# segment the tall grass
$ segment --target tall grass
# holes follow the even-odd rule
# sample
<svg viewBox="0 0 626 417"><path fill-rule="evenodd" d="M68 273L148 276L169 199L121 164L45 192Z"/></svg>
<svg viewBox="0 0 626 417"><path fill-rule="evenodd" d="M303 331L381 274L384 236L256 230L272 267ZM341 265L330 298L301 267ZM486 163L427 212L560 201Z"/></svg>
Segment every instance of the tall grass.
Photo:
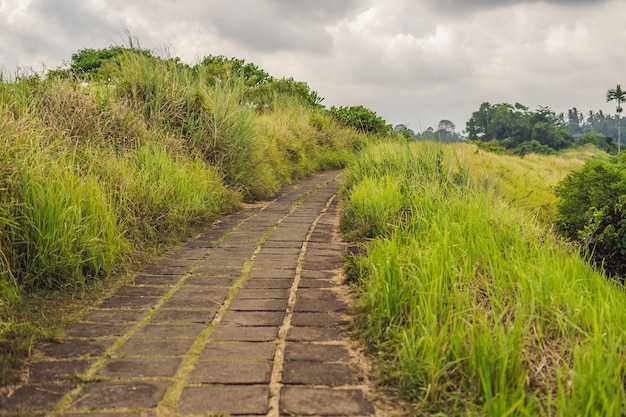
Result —
<svg viewBox="0 0 626 417"><path fill-rule="evenodd" d="M129 196L122 194L116 195L122 206L121 218L128 223L133 222L132 229L142 232L142 238L149 238L180 229L189 224L199 224L211 222L218 214L232 211L239 198L237 194L225 188L217 171L199 160L186 157L182 155L173 155L162 146L157 144L151 144L132 151L121 164L126 175L117 179L123 182ZM118 173L109 169L107 174L112 180Z"/></svg>
<svg viewBox="0 0 626 417"><path fill-rule="evenodd" d="M58 298L102 282L103 287L114 274L135 267L135 261L171 246L198 228L206 229L216 217L237 209L239 201L270 196L284 184L317 170L343 167L352 157L353 150L370 139L337 125L324 111L314 110L290 96L274 91L272 108L259 109L247 100L254 95L240 78L216 80L203 65L189 66L175 59L160 59L128 51L109 64L110 79L84 83L71 79L29 77L10 82L0 81L0 384L7 382L13 369L30 351L34 342L47 335L47 328L65 320L60 314L42 308L46 297Z"/></svg>
<svg viewBox="0 0 626 417"><path fill-rule="evenodd" d="M257 140L263 144L260 150L260 159L271 164L279 182L291 181L307 175L316 170L325 169L338 169L343 167L353 158L353 143L358 140L362 140L362 136L351 130L339 127L329 115L322 111L305 109L298 100L290 97L281 97L275 96L275 102L271 107L276 111L260 113L257 118Z"/></svg>
<svg viewBox="0 0 626 417"><path fill-rule="evenodd" d="M78 175L72 168L71 162L63 161L64 157L46 158L39 155L32 155L25 160L16 161L17 174L12 185L12 192L20 203L16 205L13 215L20 227L11 234L16 269L20 271L20 281L25 287L41 286L61 288L69 283L84 283L85 277L106 275L110 273L125 251L126 242L121 231L118 227L115 208L110 202L106 192L95 177Z"/></svg>
<svg viewBox="0 0 626 417"><path fill-rule="evenodd" d="M479 149L473 145L464 145L455 147L459 159L470 169L477 180L495 185L499 193L515 205L531 212L540 219L548 223L554 222L556 215L556 206L557 200L554 190L557 184L571 171L582 167L586 158L602 158L609 155L592 147L578 148L555 155L528 154L522 158L511 155L499 155Z"/></svg>
<svg viewBox="0 0 626 417"><path fill-rule="evenodd" d="M117 94L128 102L131 107L137 109L152 126L159 126L183 139L186 145L219 171L227 184L252 198L266 196L274 192L278 185L272 181L271 172L256 152L254 118L256 110L245 101L246 87L242 79L236 78L216 81L209 78L206 69L200 66L193 68L173 60L162 60L128 52L120 57L118 77Z"/></svg>
<svg viewBox="0 0 626 417"><path fill-rule="evenodd" d="M186 152L178 140L157 130L149 136L145 122L133 127L138 116L122 116L115 111L117 104L93 104L101 86L77 88L67 81L29 81L5 87L4 111L0 120L4 141L0 159L3 170L0 182L7 192L3 194L3 210L9 219L3 229L6 236L2 249L19 284L24 288L60 288L86 282L87 278L106 276L135 250L163 242L191 225L209 221L236 207L237 194L227 190L215 169ZM77 104L78 116L67 118L63 112L72 113L63 102ZM25 105L22 89L33 94ZM53 120L55 113L60 113L60 120ZM86 126L79 126L82 119Z"/></svg>
<svg viewBox="0 0 626 417"><path fill-rule="evenodd" d="M390 213L387 219L376 220L389 226L377 233L367 245L367 256L356 260L352 278L358 283L362 312L361 327L363 334L383 361L387 381L408 398L418 403L422 412L439 412L451 415L622 415L626 405L623 381L626 327L625 295L623 290L587 264L572 247L560 242L526 212L513 206L482 181L475 181L452 148L429 144L408 147L389 144L368 148L358 164L348 170L347 203L343 225L355 225L353 217L375 217L382 213ZM360 187L369 184L384 186L392 181L405 181L402 198L406 206L389 211L385 202L374 207L361 205ZM386 191L371 187L372 196Z"/></svg>

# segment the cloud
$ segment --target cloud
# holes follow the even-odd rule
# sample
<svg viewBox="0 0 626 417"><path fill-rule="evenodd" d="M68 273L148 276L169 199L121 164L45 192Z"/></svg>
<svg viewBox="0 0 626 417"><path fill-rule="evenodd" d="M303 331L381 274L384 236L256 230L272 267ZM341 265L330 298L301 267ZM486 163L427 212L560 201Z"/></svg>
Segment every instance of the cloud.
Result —
<svg viewBox="0 0 626 417"><path fill-rule="evenodd" d="M31 67L36 71L40 71L43 64L49 68L57 66L70 58L71 53L81 48L94 47L105 47L112 43L111 35L119 32L122 25L112 21L104 10L97 7L95 2L83 1L77 3L70 0L37 1L3 0L0 4L0 42L8 46L0 55L0 66L4 66L6 71L14 71L17 66ZM14 63L15 68L8 67Z"/></svg>
<svg viewBox="0 0 626 417"><path fill-rule="evenodd" d="M626 62L626 32L606 28L618 28L626 16L621 2L599 2L597 8L561 7L558 2L548 3L520 2L512 7L496 7L460 18L450 18L435 14L422 4L400 0L392 0L343 21L333 29L337 51L333 57L332 70L322 74L328 79L321 91L333 105L342 98L353 103L367 103L394 124L405 123L416 129L436 124L442 118L453 120L460 129L482 102L521 102L533 108L544 104L558 111L564 111L574 106L590 109L602 108L606 89L617 83Z"/></svg>
<svg viewBox="0 0 626 417"><path fill-rule="evenodd" d="M400 15L394 8L373 7L363 12L349 17L343 20L329 30L333 36L335 45L334 53L331 58L335 74L328 74L340 84L353 83L365 88L374 88L379 85L388 88L421 90L432 89L434 85L465 77L472 71L470 60L465 48L464 34L451 24L434 24L430 22L412 27L405 32L398 31L399 27L409 27L410 15Z"/></svg>
<svg viewBox="0 0 626 417"><path fill-rule="evenodd" d="M217 34L248 48L267 52L284 51L312 52L318 54L329 52L333 46L333 40L326 28L342 17L356 6L356 2L352 1L338 2L330 0L316 1L309 0L296 2L284 0L240 0L236 4L226 1L213 2L211 7L206 16L209 24L213 27ZM240 9L246 9L247 13L241 13Z"/></svg>
<svg viewBox="0 0 626 417"><path fill-rule="evenodd" d="M464 0L427 0L426 2L433 10L443 12L449 15L456 16L464 16L468 13L478 12L482 11L508 7L518 5L529 5L541 3L558 6L568 7L595 6L606 3L611 0L474 0L470 1Z"/></svg>
<svg viewBox="0 0 626 417"><path fill-rule="evenodd" d="M362 1L350 0L337 1L335 0L302 0L295 2L292 0L266 0L265 2L276 12L283 17L292 18L303 21L307 21L325 25L337 21L364 4Z"/></svg>

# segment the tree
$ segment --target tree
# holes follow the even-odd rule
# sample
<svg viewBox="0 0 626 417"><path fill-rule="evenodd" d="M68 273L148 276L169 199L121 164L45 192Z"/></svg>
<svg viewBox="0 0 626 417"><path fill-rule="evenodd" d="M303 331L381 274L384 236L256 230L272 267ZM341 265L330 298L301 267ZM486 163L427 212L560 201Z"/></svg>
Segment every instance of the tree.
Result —
<svg viewBox="0 0 626 417"><path fill-rule="evenodd" d="M567 121L567 127L569 131L575 134L579 134L582 133L582 126L584 119L584 117L582 113L578 111L576 107L568 110Z"/></svg>
<svg viewBox="0 0 626 417"><path fill-rule="evenodd" d="M440 140L444 142L449 142L450 138L453 133L455 129L455 124L449 120L444 119L439 121L438 126L438 135Z"/></svg>
<svg viewBox="0 0 626 417"><path fill-rule="evenodd" d="M394 127L394 131L407 140L414 140L416 135L414 131L403 124L399 124Z"/></svg>
<svg viewBox="0 0 626 417"><path fill-rule="evenodd" d="M456 126L455 125L453 122L444 119L444 120L439 121L438 126L438 130L444 130L448 132L452 132L454 131Z"/></svg>
<svg viewBox="0 0 626 417"><path fill-rule="evenodd" d="M531 153L547 155L551 155L555 153L555 150L549 146L542 144L536 140L532 140L528 141L525 141L510 151L519 156L524 156Z"/></svg>
<svg viewBox="0 0 626 417"><path fill-rule="evenodd" d="M317 92L311 89L307 83L301 81L297 81L290 77L290 78L273 79L261 85L257 89L257 94L252 95L254 101L261 105L271 98L273 93L276 93L280 95L289 96L299 99L301 103L315 109L323 109L322 101L325 99L319 96Z"/></svg>
<svg viewBox="0 0 626 417"><path fill-rule="evenodd" d="M620 126L621 124L620 119L620 115L622 111L621 103L626 102L626 92L621 89L621 85L619 83L615 89L609 89L607 92L607 102L613 101L613 100L617 101L617 107L616 109L618 121L618 154L621 150L621 141Z"/></svg>
<svg viewBox="0 0 626 417"><path fill-rule="evenodd" d="M479 110L474 112L466 125L469 140L479 140L485 142L497 141L500 145L514 153L522 155L531 152L550 153L550 149L557 150L571 146L574 142L573 136L565 130L564 123L560 121L558 116L548 107L540 107L535 111L531 111L526 107L518 103L514 105L503 103L492 105L486 102L481 104ZM535 141L535 142L521 146L527 142ZM575 117L579 117L578 110Z"/></svg>
<svg viewBox="0 0 626 417"><path fill-rule="evenodd" d="M611 136L606 136L601 134L594 131L589 131L582 134L578 139L576 143L579 145L592 144L599 149L603 150L610 154L615 154L617 151L617 145L614 138Z"/></svg>
<svg viewBox="0 0 626 417"><path fill-rule="evenodd" d="M470 119L466 124L466 130L470 140L476 140L491 141L493 138L487 138L487 130L496 108L488 102L483 102L480 106L478 111L474 111Z"/></svg>

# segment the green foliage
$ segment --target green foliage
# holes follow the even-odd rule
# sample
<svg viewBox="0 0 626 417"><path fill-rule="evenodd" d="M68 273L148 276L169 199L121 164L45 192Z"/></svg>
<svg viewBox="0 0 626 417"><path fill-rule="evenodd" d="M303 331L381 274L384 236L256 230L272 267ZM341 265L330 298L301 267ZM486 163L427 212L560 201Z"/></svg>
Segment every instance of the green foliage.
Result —
<svg viewBox="0 0 626 417"><path fill-rule="evenodd" d="M398 125L394 126L393 132L401 137L406 140L414 140L416 139L416 135L414 131L403 124Z"/></svg>
<svg viewBox="0 0 626 417"><path fill-rule="evenodd" d="M443 143L449 143L462 142L466 140L460 133L454 131L455 125L451 122L447 120L443 120L439 122L438 129L435 131L430 127L424 131L416 135L415 134L415 139L421 141L431 141Z"/></svg>
<svg viewBox="0 0 626 417"><path fill-rule="evenodd" d="M556 193L559 198L557 227L569 238L582 242L585 249L596 263L603 266L609 273L626 277L626 160L622 155L608 161L588 160L581 169L571 173L557 186Z"/></svg>
<svg viewBox="0 0 626 417"><path fill-rule="evenodd" d="M512 155L513 153L506 148L499 142L495 140L486 142L478 140L471 140L466 143L477 146L479 148L492 153L504 155Z"/></svg>
<svg viewBox="0 0 626 417"><path fill-rule="evenodd" d="M331 107L330 112L333 117L340 123L346 126L354 129L359 132L371 134L383 134L387 133L391 130L391 126L387 124L385 120L378 116L375 112L360 105L358 106L351 106Z"/></svg>
<svg viewBox="0 0 626 417"><path fill-rule="evenodd" d="M77 75L84 76L88 74L93 73L100 69L105 62L122 54L127 49L119 46L113 46L103 49L90 49L92 48L83 49L73 54L70 66L70 71Z"/></svg>
<svg viewBox="0 0 626 417"><path fill-rule="evenodd" d="M511 154L512 153L519 156L523 156L532 153L546 155L552 155L556 153L555 149L547 145L541 144L538 140L534 139L532 140L523 142L511 150Z"/></svg>
<svg viewBox="0 0 626 417"><path fill-rule="evenodd" d="M575 143L580 146L583 146L587 144L592 144L596 147L608 153L613 154L617 153L617 145L615 140L611 136L607 136L597 133L594 131L588 131L580 136Z"/></svg>
<svg viewBox="0 0 626 417"><path fill-rule="evenodd" d="M422 142L408 146L384 144L369 147L346 172L346 208L342 224L358 226L371 213L381 213L375 224L392 225L364 243L363 256L349 261L351 280L359 287L360 329L373 355L383 363L383 381L414 403L416 414L501 416L508 415L602 415L621 416L626 405L626 391L622 382L626 336L626 298L622 289L589 266L574 249L537 224L531 216L502 200L494 188L468 175L468 169L458 162L457 148ZM385 210L389 203L382 198L363 205L362 188L366 188L372 197L385 192L390 183L403 185L391 188L400 192L404 210ZM457 147L466 153L467 146Z"/></svg>
<svg viewBox="0 0 626 417"><path fill-rule="evenodd" d="M72 55L69 69L62 69L50 71L47 76L50 78L66 78L72 76L82 79L108 79L111 75L111 71L108 67L114 59L125 53L137 53L149 57L153 55L149 50L132 47L129 48L121 46L111 46L107 48L99 49L88 48L80 50Z"/></svg>
<svg viewBox="0 0 626 417"><path fill-rule="evenodd" d="M617 141L620 129L625 130L626 126L625 120L618 115L612 116L605 114L602 110L596 111L591 110L584 114L579 112L575 107L567 111L567 116L562 113L558 115L560 122L564 124L565 128L571 133L575 135L583 135L589 133L594 134L598 134L602 136L610 137L615 144L615 151L610 144L605 150L615 155L617 149ZM607 146L604 141L598 138L599 147L603 149Z"/></svg>
<svg viewBox="0 0 626 417"><path fill-rule="evenodd" d="M573 136L560 125L555 114L550 109L543 107L534 112L528 110L528 108L518 103L514 105L506 103L492 105L487 102L481 104L479 110L474 112L465 126L470 140L478 140L488 142L495 140L515 154L522 155L531 152L550 154L550 149L559 150L572 146L574 142Z"/></svg>
<svg viewBox="0 0 626 417"><path fill-rule="evenodd" d="M280 79L273 79L262 85L257 89L249 94L249 98L257 107L261 111L273 110L273 103L276 97L291 97L295 98L305 105L313 109L323 109L322 103L323 99L315 91L311 90L307 83L295 80L292 78L282 78Z"/></svg>
<svg viewBox="0 0 626 417"><path fill-rule="evenodd" d="M251 87L258 87L275 79L265 71L261 69L252 63L246 63L244 59L228 58L222 55L218 56L208 55L196 66L196 70L202 68L206 77L214 83L217 80L226 81L238 76L243 79L246 86Z"/></svg>
<svg viewBox="0 0 626 417"><path fill-rule="evenodd" d="M324 100L315 91L311 90L307 83L288 78L276 79L252 63L246 63L244 59L228 58L224 56L207 56L195 67L213 86L217 81L228 82L236 78L241 78L246 87L245 98L256 106L260 111L273 111L274 100L278 97L293 97L299 99L301 103L315 109L319 109L323 107L320 103Z"/></svg>
<svg viewBox="0 0 626 417"><path fill-rule="evenodd" d="M621 86L619 83L616 88L608 90L606 96L606 102L614 101L618 101L617 102L616 112L620 115L623 110L621 103L626 102L626 91L622 90Z"/></svg>

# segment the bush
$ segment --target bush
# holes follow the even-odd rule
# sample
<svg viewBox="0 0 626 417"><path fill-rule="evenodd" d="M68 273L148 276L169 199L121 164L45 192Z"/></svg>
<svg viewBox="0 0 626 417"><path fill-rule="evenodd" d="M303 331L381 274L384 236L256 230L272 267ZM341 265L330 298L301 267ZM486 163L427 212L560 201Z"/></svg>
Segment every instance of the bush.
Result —
<svg viewBox="0 0 626 417"><path fill-rule="evenodd" d="M516 155L523 156L532 153L547 155L552 155L556 153L554 149L549 146L542 144L536 140L532 140L523 142L519 145L510 151Z"/></svg>
<svg viewBox="0 0 626 417"><path fill-rule="evenodd" d="M337 121L345 126L350 127L362 133L375 134L383 134L391 131L391 126L386 124L386 121L380 117L373 111L361 106L338 107L332 106L330 112Z"/></svg>
<svg viewBox="0 0 626 417"><path fill-rule="evenodd" d="M591 131L583 134L579 137L576 143L579 147L580 146L590 143L594 145L599 149L603 150L611 154L617 154L617 144L613 137L603 135L593 131Z"/></svg>
<svg viewBox="0 0 626 417"><path fill-rule="evenodd" d="M615 157L608 161L590 160L579 170L571 173L556 187L556 194L559 198L557 227L568 237L581 242L593 260L599 265L603 265L608 273L626 276L626 157L622 156Z"/></svg>
<svg viewBox="0 0 626 417"><path fill-rule="evenodd" d="M110 64L119 56L126 52L141 54L148 57L153 55L149 50L132 47L127 48L122 46L109 46L111 47L101 49L85 48L73 54L69 69L59 69L50 71L47 76L49 78L71 78L95 80L109 80L112 75Z"/></svg>

